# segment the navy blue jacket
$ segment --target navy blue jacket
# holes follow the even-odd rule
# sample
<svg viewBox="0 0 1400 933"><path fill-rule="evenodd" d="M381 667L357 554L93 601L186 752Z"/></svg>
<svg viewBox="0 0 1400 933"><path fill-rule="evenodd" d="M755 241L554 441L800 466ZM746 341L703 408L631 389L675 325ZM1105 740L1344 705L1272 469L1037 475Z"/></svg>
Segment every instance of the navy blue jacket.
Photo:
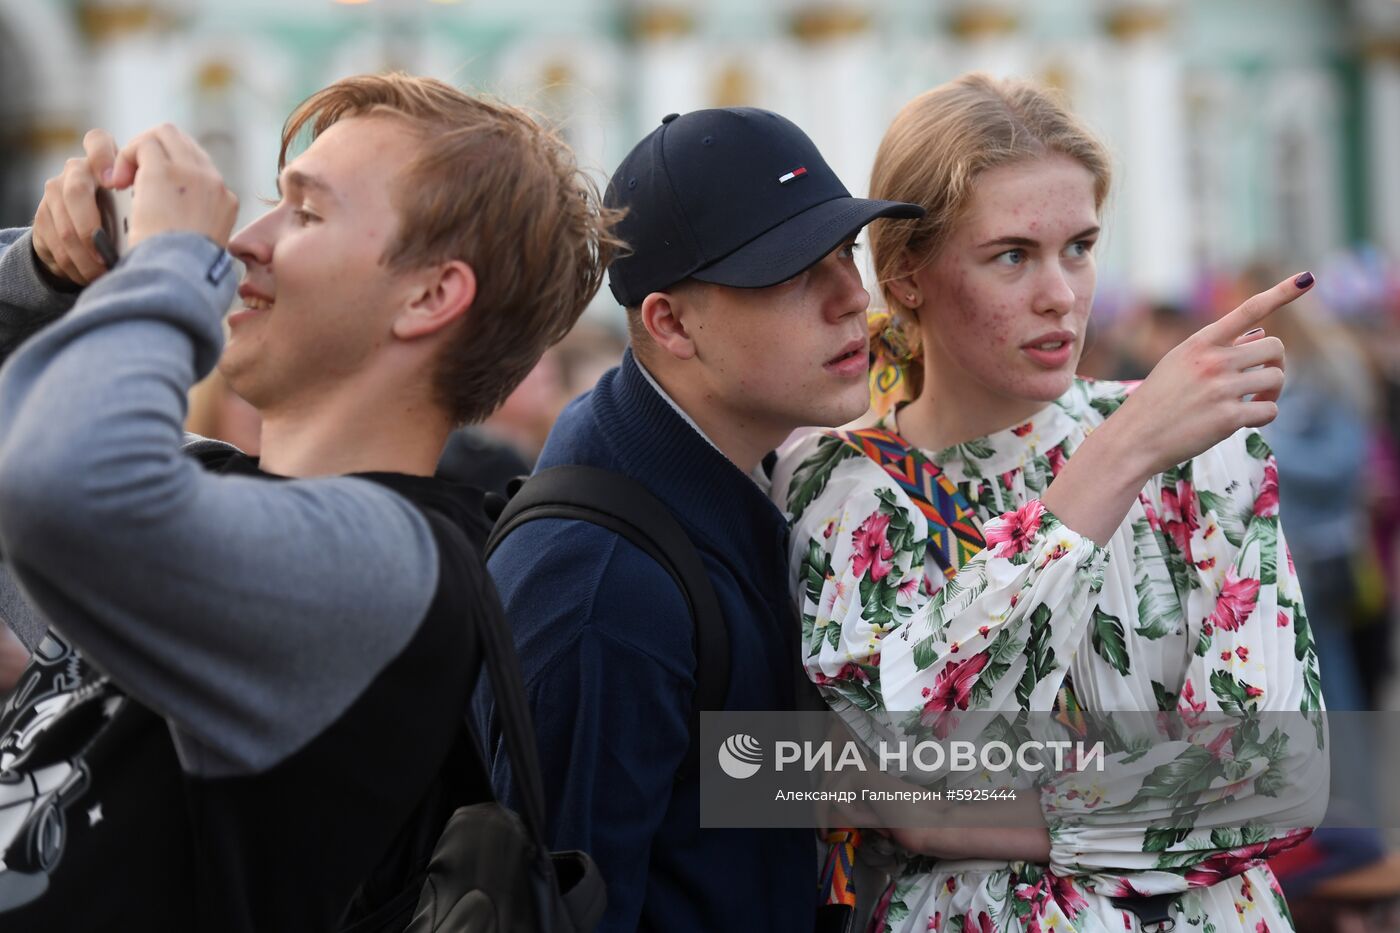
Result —
<svg viewBox="0 0 1400 933"><path fill-rule="evenodd" d="M634 545L604 528L577 521L541 518L518 528L488 562L516 640L540 744L552 846L586 850L598 862L608 886L607 931L667 931L765 930L811 933L816 899L816 848L811 830L700 830L698 780L674 780L691 741L688 720L695 684L694 627L683 597L667 573ZM536 468L579 463L619 471L639 481L669 507L700 552L728 624L731 644L730 710L791 709L797 663L786 627L795 624L786 587L785 518L754 483L683 420L651 386L628 351L622 363L565 410L553 430ZM497 729L491 727L489 693L481 691L475 705L478 733L489 737L495 789L509 801L517 799Z"/></svg>

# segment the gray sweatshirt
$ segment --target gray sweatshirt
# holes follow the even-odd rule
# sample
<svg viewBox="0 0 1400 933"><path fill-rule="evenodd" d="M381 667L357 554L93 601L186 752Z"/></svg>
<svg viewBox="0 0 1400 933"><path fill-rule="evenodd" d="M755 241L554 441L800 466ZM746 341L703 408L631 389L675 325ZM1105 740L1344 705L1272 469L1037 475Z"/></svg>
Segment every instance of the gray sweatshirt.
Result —
<svg viewBox="0 0 1400 933"><path fill-rule="evenodd" d="M222 345L221 317L236 287L228 254L202 236L166 233L143 243L78 297L55 290L40 274L26 230L0 230L0 545L7 572L0 575L0 616L33 648L50 623L134 697L167 719L186 773L210 777L260 773L285 760L326 729L409 642L438 590L438 547L422 512L381 484L354 477L278 481L208 472L183 452L187 389L214 366Z"/></svg>

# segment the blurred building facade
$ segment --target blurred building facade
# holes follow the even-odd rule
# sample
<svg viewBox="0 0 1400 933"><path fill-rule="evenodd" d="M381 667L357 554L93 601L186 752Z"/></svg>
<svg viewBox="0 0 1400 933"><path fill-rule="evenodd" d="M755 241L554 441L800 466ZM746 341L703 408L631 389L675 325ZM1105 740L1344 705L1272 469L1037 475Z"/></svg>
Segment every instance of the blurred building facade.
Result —
<svg viewBox="0 0 1400 933"><path fill-rule="evenodd" d="M169 119L193 131L211 151L251 216L272 191L280 121L303 96L344 74L396 66L498 94L560 120L585 163L604 173L667 112L746 103L784 112L809 131L854 193L863 193L881 132L901 105L921 91L970 68L1033 77L1062 88L1111 145L1118 173L1101 258L1102 287L1162 300L1179 300L1202 269L1230 268L1260 256L1303 266L1358 242L1374 243L1393 262L1400 257L1400 0L460 0L362 0L0 0L0 224L28 223L43 180L80 149L83 130L100 124L123 138Z"/></svg>

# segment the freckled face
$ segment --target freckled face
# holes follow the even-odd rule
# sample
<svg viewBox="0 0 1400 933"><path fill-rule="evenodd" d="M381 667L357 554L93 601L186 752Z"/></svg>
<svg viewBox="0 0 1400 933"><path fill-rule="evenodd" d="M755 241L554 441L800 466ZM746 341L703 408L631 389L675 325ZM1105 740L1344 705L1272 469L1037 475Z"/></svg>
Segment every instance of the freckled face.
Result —
<svg viewBox="0 0 1400 933"><path fill-rule="evenodd" d="M332 390L338 382L362 369L377 349L391 341L391 324L406 296L405 277L390 272L381 259L399 229L398 211L392 202L392 186L415 155L416 139L401 122L389 117L354 117L335 122L286 168L279 182L281 200L272 210L237 234L230 243L230 251L248 266L229 323L230 338L219 367L235 391L259 408L293 404L317 393Z"/></svg>
<svg viewBox="0 0 1400 933"><path fill-rule="evenodd" d="M934 259L913 276L923 300L918 312L927 363L926 391L935 391L963 408L973 406L999 425L1010 425L1063 394L1070 387L1080 357L1097 277L1092 250L1099 231L1092 173L1076 160L1056 154L1043 158L990 169L978 176L969 210Z"/></svg>

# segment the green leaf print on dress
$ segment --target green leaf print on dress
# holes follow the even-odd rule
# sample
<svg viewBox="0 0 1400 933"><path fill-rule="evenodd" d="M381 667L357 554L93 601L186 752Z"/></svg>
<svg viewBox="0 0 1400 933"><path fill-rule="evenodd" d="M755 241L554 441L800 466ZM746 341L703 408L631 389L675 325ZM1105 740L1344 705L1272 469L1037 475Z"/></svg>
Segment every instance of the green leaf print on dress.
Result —
<svg viewBox="0 0 1400 933"><path fill-rule="evenodd" d="M1247 507L1236 508L1228 496L1204 490L1198 493L1204 512L1214 514L1221 531L1232 546L1239 548L1244 544L1245 529L1253 517L1252 509Z"/></svg>
<svg viewBox="0 0 1400 933"><path fill-rule="evenodd" d="M900 606L901 586L909 582L896 572L897 555L906 555L917 551L914 529L907 512L899 505L894 490L880 489L875 493L880 505L855 531L852 573L860 579L859 590L863 618L868 622L888 630L902 623L911 612ZM911 585L917 586L916 577Z"/></svg>
<svg viewBox="0 0 1400 933"><path fill-rule="evenodd" d="M1095 607L1093 611L1091 626L1091 642L1095 651L1120 674L1125 676L1129 673L1131 664L1125 641L1124 629L1121 622L1117 617L1110 615Z"/></svg>
<svg viewBox="0 0 1400 933"><path fill-rule="evenodd" d="M803 514L810 505L824 490L836 465L841 461L860 454L839 438L823 437L817 444L815 453L801 464L793 476L787 503L787 511L796 516Z"/></svg>
<svg viewBox="0 0 1400 933"><path fill-rule="evenodd" d="M1171 571L1162 555L1163 541L1152 528L1150 523L1145 517L1133 523L1135 569L1134 584L1140 623L1134 630L1142 637L1155 640L1180 630L1185 621L1178 589L1173 584Z"/></svg>
<svg viewBox="0 0 1400 933"><path fill-rule="evenodd" d="M1034 609L1030 618L1030 633L1025 646L1025 653L1027 657L1026 667L1016 689L1017 700L1023 708L1028 706L1030 695L1040 681L1050 674L1055 668L1055 653L1049 642L1049 631L1052 614L1048 606L1041 604Z"/></svg>

